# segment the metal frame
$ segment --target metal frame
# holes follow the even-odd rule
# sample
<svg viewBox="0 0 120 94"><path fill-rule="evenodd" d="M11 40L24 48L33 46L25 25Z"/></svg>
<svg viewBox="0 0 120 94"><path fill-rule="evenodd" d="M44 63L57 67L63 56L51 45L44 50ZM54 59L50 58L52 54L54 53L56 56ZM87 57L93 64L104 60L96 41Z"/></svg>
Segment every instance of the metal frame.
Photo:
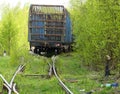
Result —
<svg viewBox="0 0 120 94"><path fill-rule="evenodd" d="M66 20L66 13L65 13L66 11L64 7L65 6L59 5L38 5L34 4L30 6L29 15L29 24L28 22L29 36L30 37L29 40L31 42L35 41L38 42L43 42L41 43L46 42L44 43L48 42L46 43L51 42L59 42L64 43L65 40L64 39L66 27L65 26L66 22L65 18ZM46 33L42 34L38 33L34 33L33 34L32 29L44 29L44 32ZM43 36L47 39L42 40L32 39L32 37L36 36L37 39L37 36ZM41 22L45 23L44 24L44 26L40 26L36 24ZM57 41L56 37L60 37L60 41ZM40 17L42 18L43 16L43 19L39 19L36 17ZM49 36L50 37L52 38L50 39L54 39L55 36L55 40L50 40ZM62 32L59 34L57 34L57 32ZM51 31L54 31L54 33L51 33ZM34 22L34 27L33 25Z"/></svg>

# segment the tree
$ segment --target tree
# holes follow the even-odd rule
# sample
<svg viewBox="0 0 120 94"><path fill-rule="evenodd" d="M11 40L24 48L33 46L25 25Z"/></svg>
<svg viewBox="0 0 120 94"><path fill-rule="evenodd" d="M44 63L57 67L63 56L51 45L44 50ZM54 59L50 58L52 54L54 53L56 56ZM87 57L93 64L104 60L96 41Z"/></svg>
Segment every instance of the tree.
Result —
<svg viewBox="0 0 120 94"><path fill-rule="evenodd" d="M2 23L1 30L1 39L2 41L1 42L4 49L5 50L6 50L8 55L10 55L10 52L13 47L15 50L16 45L15 47L16 43L15 39L16 40L17 29L14 22L15 18L14 20L14 14L13 16L12 9L11 11L9 7L10 6L4 8L5 13L4 11L1 22Z"/></svg>
<svg viewBox="0 0 120 94"><path fill-rule="evenodd" d="M18 59L22 56L26 55L27 52L28 54L28 49L27 49L29 45L28 44L27 38L28 34L28 27L27 29L28 25L28 4L27 4L22 8L21 9L20 4L19 4L15 7L10 7L9 5L5 5L2 11L2 16L1 23L0 34L1 32L0 36L1 40L0 42L3 48L3 50L6 50L7 54L10 55L13 62Z"/></svg>
<svg viewBox="0 0 120 94"><path fill-rule="evenodd" d="M115 62L119 62L119 53L120 51L119 46L120 48L119 38L118 36L120 35L119 31L120 21L119 23L120 18L119 13L120 10L119 5L119 1L117 0L108 0L110 1L102 0L88 0L85 2L80 2L80 0L75 0L73 1L71 0L71 7L72 7L70 11L73 24L73 29L74 33L76 36L76 43L75 47L79 53L78 53L84 64L93 65L97 67L98 64L102 64L102 62L105 62L105 57L108 53L112 59L112 64Z"/></svg>

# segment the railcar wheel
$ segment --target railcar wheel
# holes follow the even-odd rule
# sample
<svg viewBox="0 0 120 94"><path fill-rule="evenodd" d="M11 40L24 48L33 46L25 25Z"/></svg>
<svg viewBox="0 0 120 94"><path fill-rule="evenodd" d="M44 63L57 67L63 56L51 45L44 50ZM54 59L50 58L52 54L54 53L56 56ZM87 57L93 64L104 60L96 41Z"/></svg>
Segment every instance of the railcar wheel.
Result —
<svg viewBox="0 0 120 94"><path fill-rule="evenodd" d="M34 51L35 55L37 52L37 48L35 48Z"/></svg>

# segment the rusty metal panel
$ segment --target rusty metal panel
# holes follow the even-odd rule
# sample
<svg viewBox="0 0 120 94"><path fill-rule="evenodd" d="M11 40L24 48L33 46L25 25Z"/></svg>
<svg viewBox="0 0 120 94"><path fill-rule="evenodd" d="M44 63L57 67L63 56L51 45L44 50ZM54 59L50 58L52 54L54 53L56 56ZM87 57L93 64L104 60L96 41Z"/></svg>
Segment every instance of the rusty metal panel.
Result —
<svg viewBox="0 0 120 94"><path fill-rule="evenodd" d="M41 6L37 5L32 5L30 9L30 17L29 28L33 28L32 31L32 33L36 33L38 28L43 28L43 30L44 28L43 32L40 32L40 33L44 34L42 33L44 32L45 36L46 34L50 34L50 33L55 35L56 36L55 34L61 34L61 37L64 36L65 26L64 24L65 20L64 22L65 18L64 8L63 6L59 6L45 5L39 5ZM47 39L54 39L52 38L48 38L47 36L44 37ZM51 37L53 37L52 35ZM63 40L64 42L64 39Z"/></svg>
<svg viewBox="0 0 120 94"><path fill-rule="evenodd" d="M59 5L35 5L35 4L30 6L29 15L28 30L29 28L29 41L50 42L59 42L64 43L69 37L68 35L66 40L66 34L67 34L69 33L65 33L70 31L65 30L67 29L66 26L67 28L66 21L66 15L67 17L66 12L67 12L65 8L63 7L65 6Z"/></svg>

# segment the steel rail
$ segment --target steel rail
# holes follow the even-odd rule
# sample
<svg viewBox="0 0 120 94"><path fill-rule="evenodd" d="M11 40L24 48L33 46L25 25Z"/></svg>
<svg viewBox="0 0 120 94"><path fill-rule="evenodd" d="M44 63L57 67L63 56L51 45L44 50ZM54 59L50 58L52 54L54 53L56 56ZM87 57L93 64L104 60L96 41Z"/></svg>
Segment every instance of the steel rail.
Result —
<svg viewBox="0 0 120 94"><path fill-rule="evenodd" d="M58 80L63 89L65 90L67 94L73 94L73 93L62 81L58 76L58 75L55 68L55 61L56 57L54 57L52 58L53 66L52 64L54 74L55 76Z"/></svg>
<svg viewBox="0 0 120 94"><path fill-rule="evenodd" d="M15 72L9 84L8 82L2 75L1 73L0 76L2 79L4 83L3 85L8 89L8 94L12 94L13 91L15 94L19 94L16 89L16 83L13 82L17 74L24 68L25 64L24 65L20 65Z"/></svg>

